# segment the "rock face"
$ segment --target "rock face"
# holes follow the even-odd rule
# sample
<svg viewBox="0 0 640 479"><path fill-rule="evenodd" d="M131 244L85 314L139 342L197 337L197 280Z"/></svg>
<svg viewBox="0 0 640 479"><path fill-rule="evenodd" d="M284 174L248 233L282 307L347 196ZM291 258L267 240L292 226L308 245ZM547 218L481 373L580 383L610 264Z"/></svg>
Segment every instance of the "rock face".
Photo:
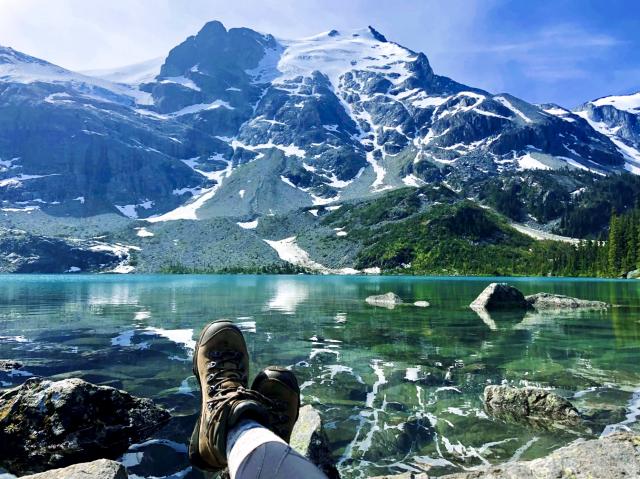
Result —
<svg viewBox="0 0 640 479"><path fill-rule="evenodd" d="M605 173L623 171L625 157L608 137L595 130L602 117L593 112L593 127L578 115L554 105L538 106L507 94L494 95L435 73L426 56L390 41L372 28L349 31L333 31L303 39L280 42L274 36L243 28L228 28L214 20L171 50L162 60L145 66L144 74L125 68L95 77L82 75L8 48L0 47L0 192L11 208L35 207L56 215L90 216L111 212L133 218L165 213L198 196L206 203L202 217L269 215L340 198L368 197L385 189L448 179L466 181L526 169L588 168ZM624 122L624 131L637 132L636 115L607 115L606 121Z"/></svg>
<svg viewBox="0 0 640 479"><path fill-rule="evenodd" d="M627 273L627 279L640 279L640 269L636 269Z"/></svg>
<svg viewBox="0 0 640 479"><path fill-rule="evenodd" d="M134 397L125 392L109 387L94 385L79 379L67 379L55 382L38 378L27 380L22 386L6 391L0 395L0 442L3 446L0 450L0 465L12 472L20 474L38 472L52 468L95 459L116 457L126 451L129 445L146 437L169 419L169 413L148 399Z"/></svg>
<svg viewBox="0 0 640 479"><path fill-rule="evenodd" d="M585 300L566 296L547 293L539 293L532 295L526 296L526 301L537 310L550 310L573 309L605 309L609 307L607 303L599 301Z"/></svg>
<svg viewBox="0 0 640 479"><path fill-rule="evenodd" d="M367 303L373 306L385 307L391 309L395 307L396 305L403 304L402 300L399 296L392 292L387 293L382 295L375 295L367 297L366 300Z"/></svg>
<svg viewBox="0 0 640 479"><path fill-rule="evenodd" d="M515 309L525 310L532 309L531 305L526 300L523 294L517 289L505 283L490 283L482 292L469 306L473 309L490 311L499 310L517 310Z"/></svg>
<svg viewBox="0 0 640 479"><path fill-rule="evenodd" d="M63 468L55 469L27 476L21 476L30 479L127 479L128 475L124 466L115 461L104 459L100 459L92 462L77 464Z"/></svg>
<svg viewBox="0 0 640 479"><path fill-rule="evenodd" d="M330 452L328 444L328 440L324 431L320 415L316 409L308 404L300 409L299 417L294 427L291 437L290 444L300 454L308 458L322 470L331 479L337 479L340 477Z"/></svg>
<svg viewBox="0 0 640 479"><path fill-rule="evenodd" d="M516 388L492 385L485 388L484 393L484 400L485 408L489 414L503 419L519 421L524 420L538 420L542 423L549 422L576 423L580 422L580 415L573 405L565 399L550 391L534 387Z"/></svg>
<svg viewBox="0 0 640 479"><path fill-rule="evenodd" d="M94 272L114 268L125 259L126 253L117 251L117 249L96 241L74 240L68 240L52 237L31 234L21 230L0 228L0 273L54 273L77 272Z"/></svg>
<svg viewBox="0 0 640 479"><path fill-rule="evenodd" d="M444 476L447 479L552 479L560 478L573 479L616 479L640 477L640 437L631 433L618 433L604 438L575 443L557 450L548 456L531 461L524 461L504 464L492 467L487 470L462 473Z"/></svg>
<svg viewBox="0 0 640 479"><path fill-rule="evenodd" d="M452 474L440 477L443 479L556 479L560 478L571 479L619 479L640 477L640 436L625 432L611 435L603 438L579 442L559 449L545 457L530 461L523 461L501 464L482 470ZM402 473L404 474L381 476L369 479L428 479L429 475L425 474Z"/></svg>

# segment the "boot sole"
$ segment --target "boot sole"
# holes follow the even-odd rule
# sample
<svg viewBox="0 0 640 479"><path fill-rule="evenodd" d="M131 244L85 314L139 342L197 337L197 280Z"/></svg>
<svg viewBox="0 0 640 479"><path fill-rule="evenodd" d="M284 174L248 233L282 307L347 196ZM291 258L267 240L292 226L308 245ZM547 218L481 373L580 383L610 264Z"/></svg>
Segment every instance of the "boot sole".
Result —
<svg viewBox="0 0 640 479"><path fill-rule="evenodd" d="M193 465L202 470L213 472L219 472L221 469L211 467L210 465L203 460L199 453L199 439L200 431L201 413L200 413L195 424L192 434L189 446L189 460ZM231 321L222 319L214 321L208 324L201 332L195 346L192 364L192 371L196 378L199 386L200 391L203 391L197 366L197 360L199 348L204 334L212 324L226 322L233 324Z"/></svg>

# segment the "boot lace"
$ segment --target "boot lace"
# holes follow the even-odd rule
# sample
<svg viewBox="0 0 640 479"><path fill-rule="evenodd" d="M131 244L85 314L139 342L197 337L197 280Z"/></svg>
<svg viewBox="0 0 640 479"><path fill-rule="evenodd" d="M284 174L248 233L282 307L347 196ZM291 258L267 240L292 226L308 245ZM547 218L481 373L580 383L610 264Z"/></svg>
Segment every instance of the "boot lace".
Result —
<svg viewBox="0 0 640 479"><path fill-rule="evenodd" d="M246 374L242 369L242 353L235 351L215 351L210 353L210 360L207 364L207 375L206 379L208 400L206 405L211 412L211 420L215 421L221 417L226 407L237 401L244 400L253 400L260 403L269 411L273 411L277 406L275 402L262 394L240 385L247 380Z"/></svg>

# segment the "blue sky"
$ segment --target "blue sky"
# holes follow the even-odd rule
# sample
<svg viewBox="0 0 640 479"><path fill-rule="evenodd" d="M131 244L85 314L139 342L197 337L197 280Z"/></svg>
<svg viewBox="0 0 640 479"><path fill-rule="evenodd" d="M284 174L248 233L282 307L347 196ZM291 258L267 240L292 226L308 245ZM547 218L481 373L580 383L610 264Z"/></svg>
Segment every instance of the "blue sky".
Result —
<svg viewBox="0 0 640 479"><path fill-rule="evenodd" d="M115 67L165 55L171 47L198 30L207 20L220 19L227 27L245 26L286 38L307 36L334 28L345 30L359 28L371 24L392 40L427 54L436 72L470 85L496 92L508 92L532 102L556 102L568 108L603 95L629 93L640 90L640 1L634 0L519 0L397 0L393 2L373 0L94 0L0 0L0 43L75 70Z"/></svg>

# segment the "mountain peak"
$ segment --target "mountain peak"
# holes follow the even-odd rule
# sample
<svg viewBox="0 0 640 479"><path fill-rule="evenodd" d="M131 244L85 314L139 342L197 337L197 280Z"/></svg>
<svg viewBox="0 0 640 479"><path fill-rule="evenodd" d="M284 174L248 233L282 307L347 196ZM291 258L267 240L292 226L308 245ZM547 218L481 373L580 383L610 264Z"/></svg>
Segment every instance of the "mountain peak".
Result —
<svg viewBox="0 0 640 479"><path fill-rule="evenodd" d="M221 35L228 33L225 27L219 20L213 20L206 23L197 34L197 37L205 37Z"/></svg>
<svg viewBox="0 0 640 479"><path fill-rule="evenodd" d="M387 41L386 37L376 30L376 29L369 25L368 29L373 37L375 39L381 42L386 43Z"/></svg>

